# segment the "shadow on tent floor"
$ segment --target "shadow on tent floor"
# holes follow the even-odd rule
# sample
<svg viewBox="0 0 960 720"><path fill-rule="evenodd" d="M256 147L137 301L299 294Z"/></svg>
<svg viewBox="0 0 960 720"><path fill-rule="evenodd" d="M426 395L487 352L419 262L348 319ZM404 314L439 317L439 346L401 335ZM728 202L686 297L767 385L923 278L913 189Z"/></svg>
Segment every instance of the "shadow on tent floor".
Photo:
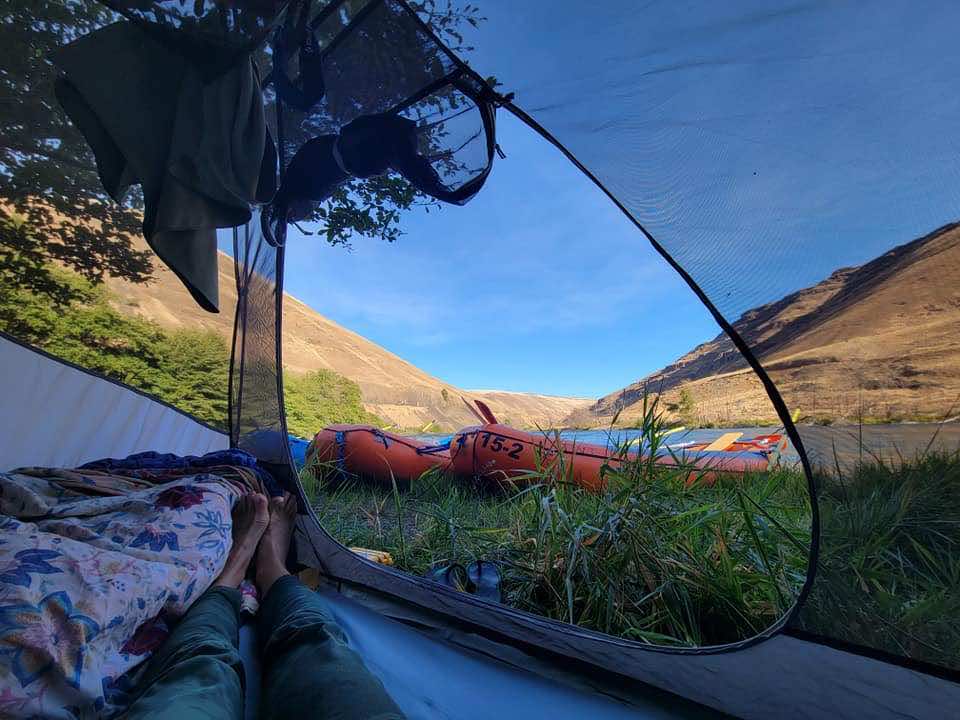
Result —
<svg viewBox="0 0 960 720"><path fill-rule="evenodd" d="M350 642L410 720L481 720L522 718L526 720L623 720L681 718L717 718L723 715L679 701L672 704L659 695L646 702L628 706L599 694L586 692L479 657L432 639L401 623L385 617L336 592L321 590ZM259 692L259 666L256 655L255 626L249 623L241 628L240 641L247 679L246 718L257 718Z"/></svg>

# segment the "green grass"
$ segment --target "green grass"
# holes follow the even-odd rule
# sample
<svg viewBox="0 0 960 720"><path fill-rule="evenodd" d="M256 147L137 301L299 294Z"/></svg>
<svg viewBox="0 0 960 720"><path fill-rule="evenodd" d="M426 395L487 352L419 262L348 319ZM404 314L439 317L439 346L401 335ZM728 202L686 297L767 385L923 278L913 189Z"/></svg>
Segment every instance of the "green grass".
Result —
<svg viewBox="0 0 960 720"><path fill-rule="evenodd" d="M404 492L357 480L342 482L327 468L306 469L302 478L323 524L343 544L389 551L400 569L422 575L432 567L483 559L501 564L504 602L513 607L614 635L654 644L693 646L732 642L765 630L790 607L804 581L809 540L809 512L803 475L787 470L722 480L711 487L700 482L687 485L688 468L676 472L643 460L607 468L605 492L593 495L568 481L569 469L558 463L538 468L508 488L489 488L433 472L423 476ZM644 428L648 443L658 443L664 429L655 412L648 412Z"/></svg>
<svg viewBox="0 0 960 720"><path fill-rule="evenodd" d="M803 629L945 666L960 668L960 461L960 453L928 452L915 458L884 462L873 458L849 471L838 468L834 474L818 478L822 526L821 553L816 584L799 618Z"/></svg>

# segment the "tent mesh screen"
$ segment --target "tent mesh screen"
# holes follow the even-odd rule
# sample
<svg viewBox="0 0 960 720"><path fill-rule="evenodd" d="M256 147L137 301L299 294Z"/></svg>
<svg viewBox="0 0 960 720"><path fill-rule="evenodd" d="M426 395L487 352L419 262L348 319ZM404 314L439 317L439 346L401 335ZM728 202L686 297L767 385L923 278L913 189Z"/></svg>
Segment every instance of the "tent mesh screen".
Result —
<svg viewBox="0 0 960 720"><path fill-rule="evenodd" d="M279 349L282 250L266 242L260 229L259 215L255 214L250 223L233 231L234 255L236 262L238 297L230 388L230 422L231 444L252 453L260 460L275 466L285 475L289 470L289 453L280 386Z"/></svg>
<svg viewBox="0 0 960 720"><path fill-rule="evenodd" d="M334 134L359 116L395 112L416 122L420 154L430 161L447 191L453 192L485 176L491 160L488 136L475 96L481 89L474 78L463 73L449 54L424 30L404 4L389 0L355 3L340 1L312 4L307 28L322 60L313 75L323 77L324 96L307 109L284 103L282 123L277 130L288 162L305 141L321 135ZM309 72L310 65L302 65L301 41L291 41L283 67L293 83ZM295 38L299 15L290 13L284 29Z"/></svg>
<svg viewBox="0 0 960 720"><path fill-rule="evenodd" d="M960 305L960 185L952 140L960 109L954 87L960 60L953 34L958 6L940 2L919 13L912 2L891 1L866 14L853 5L756 2L688 5L616 1L584 8L572 3L503 7L491 1L476 4L486 20L465 30L471 64L516 93L516 103L579 161L692 281L763 367L785 403L784 423L792 416L820 488L820 559L816 583L794 624L812 633L908 658L960 669L957 564L960 522L958 312ZM750 377L750 368L727 337L707 345L697 367L675 368L667 382L680 384L698 368L706 378ZM749 394L766 394L757 380Z"/></svg>

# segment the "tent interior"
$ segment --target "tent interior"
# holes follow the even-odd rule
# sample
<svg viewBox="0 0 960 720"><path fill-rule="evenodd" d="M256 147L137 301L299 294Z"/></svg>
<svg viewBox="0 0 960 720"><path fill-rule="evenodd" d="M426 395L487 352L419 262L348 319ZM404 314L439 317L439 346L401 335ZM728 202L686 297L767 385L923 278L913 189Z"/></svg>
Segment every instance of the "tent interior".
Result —
<svg viewBox="0 0 960 720"><path fill-rule="evenodd" d="M25 528L52 517L1 502L12 487L36 492L41 477L70 482L151 452L189 458L232 452L241 480L297 496L299 513L288 567L319 593L352 646L408 718L571 717L949 717L960 704L960 228L960 197L952 131L960 113L955 5L811 3L500 3L483 0L236 0L43 0L0 9L0 470L0 533L27 543ZM495 315L495 295L516 289L518 312L543 315L539 328L565 340L566 267L597 275L583 292L670 279L687 300L629 313L621 332L640 344L696 319L716 335L662 370L582 407L541 435L600 427L622 455L600 466L601 489L579 487L561 454L506 487L486 487L474 457L471 482L461 485L438 472L406 485L346 481L342 461L304 467L292 435L323 431L301 408L328 396L295 393L307 324L283 324L304 304L285 293L284 272L320 255L334 277L356 237L378 243L372 255L385 275L441 293L443 284L405 272L425 255L455 255L470 271L446 284L478 283L476 314L456 310L475 338L463 350L478 356L498 351L478 312ZM4 604L27 602L31 571L57 580L36 547L1 546L0 714L98 717L123 712L122 683L150 654L123 649L123 674L43 694L5 621ZM751 427L784 443L755 473L692 465L667 440L681 422L700 428ZM444 427L426 434L449 450L467 416L476 453L486 424L482 392L435 386ZM504 258L524 253L508 238L483 252L447 232L458 225L494 236L511 226L537 227L544 255L503 271ZM418 385L400 394L348 384L333 400L386 427L371 409L417 404ZM566 214L549 215L530 199L556 191L558 172L515 140L522 134L579 181ZM443 579L474 559L499 567L495 598ZM257 715L259 674L253 625L243 627L248 717ZM443 206L438 232L401 237L405 217ZM192 582L156 606L173 621L189 604ZM620 245L605 222L590 228L600 203L617 217ZM524 197L498 181L510 164ZM531 273L545 275L544 287L520 294ZM626 340L598 353L633 352ZM355 546L392 555L388 565Z"/></svg>

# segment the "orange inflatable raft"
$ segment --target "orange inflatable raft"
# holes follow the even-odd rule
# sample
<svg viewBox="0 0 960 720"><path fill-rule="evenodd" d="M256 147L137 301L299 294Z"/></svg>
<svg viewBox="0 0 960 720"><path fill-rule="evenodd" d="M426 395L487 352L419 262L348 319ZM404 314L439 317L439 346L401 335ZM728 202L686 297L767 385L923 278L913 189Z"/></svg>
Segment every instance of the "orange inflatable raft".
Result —
<svg viewBox="0 0 960 720"><path fill-rule="evenodd" d="M482 480L498 482L521 482L532 470L560 465L566 478L592 491L600 491L603 487L602 469L604 465L615 468L624 460L608 447L559 439L548 434L533 434L497 423L463 429L453 437L450 446L451 467L457 475L477 477ZM709 443L688 445L674 452L658 455L655 461L659 465L679 467L688 471L687 482L713 483L721 476L766 471L785 444L781 435L767 435L740 442L735 441L726 447L707 450ZM637 453L626 455L630 459L636 459Z"/></svg>
<svg viewBox="0 0 960 720"><path fill-rule="evenodd" d="M345 473L391 486L394 479L401 486L405 486L432 468L449 466L450 458L446 445L433 445L366 425L337 424L328 426L314 437L306 451L307 467L321 463Z"/></svg>
<svg viewBox="0 0 960 720"><path fill-rule="evenodd" d="M522 483L534 470L561 466L565 478L596 493L603 488L603 466L616 467L624 460L607 446L564 440L548 433L535 434L500 424L486 406L478 402L480 425L466 428L456 433L448 443L436 445L363 425L331 425L316 435L307 450L307 464L323 463L343 472L390 486L393 481L405 486L429 470L439 468L452 471L457 476L502 484ZM691 443L656 457L657 464L680 467L688 471L687 482L713 483L719 476L768 470L787 442L780 434L759 436L741 441L739 433L728 433L710 443ZM638 454L632 453L626 457L634 460Z"/></svg>
<svg viewBox="0 0 960 720"><path fill-rule="evenodd" d="M451 467L456 474L499 483L521 482L536 468L546 469L559 467L564 478L595 492L602 490L604 484L602 467L617 468L625 459L606 446L564 440L548 433L534 434L496 423L486 423L481 426L467 428L454 435L450 444ZM687 482L711 484L721 476L766 471L775 462L787 441L779 434L759 436L740 442L738 433L730 433L711 443L691 443L674 451L659 454L654 461L660 465L677 467L688 472ZM637 459L638 453L627 453L626 459Z"/></svg>
<svg viewBox="0 0 960 720"><path fill-rule="evenodd" d="M601 469L604 464L615 465L617 461L607 447L565 441L546 434L536 435L496 423L462 429L454 435L450 443L451 466L455 474L499 483L522 482L524 476L538 468L552 467L562 459L564 472L574 482L592 491L598 491L602 488Z"/></svg>

